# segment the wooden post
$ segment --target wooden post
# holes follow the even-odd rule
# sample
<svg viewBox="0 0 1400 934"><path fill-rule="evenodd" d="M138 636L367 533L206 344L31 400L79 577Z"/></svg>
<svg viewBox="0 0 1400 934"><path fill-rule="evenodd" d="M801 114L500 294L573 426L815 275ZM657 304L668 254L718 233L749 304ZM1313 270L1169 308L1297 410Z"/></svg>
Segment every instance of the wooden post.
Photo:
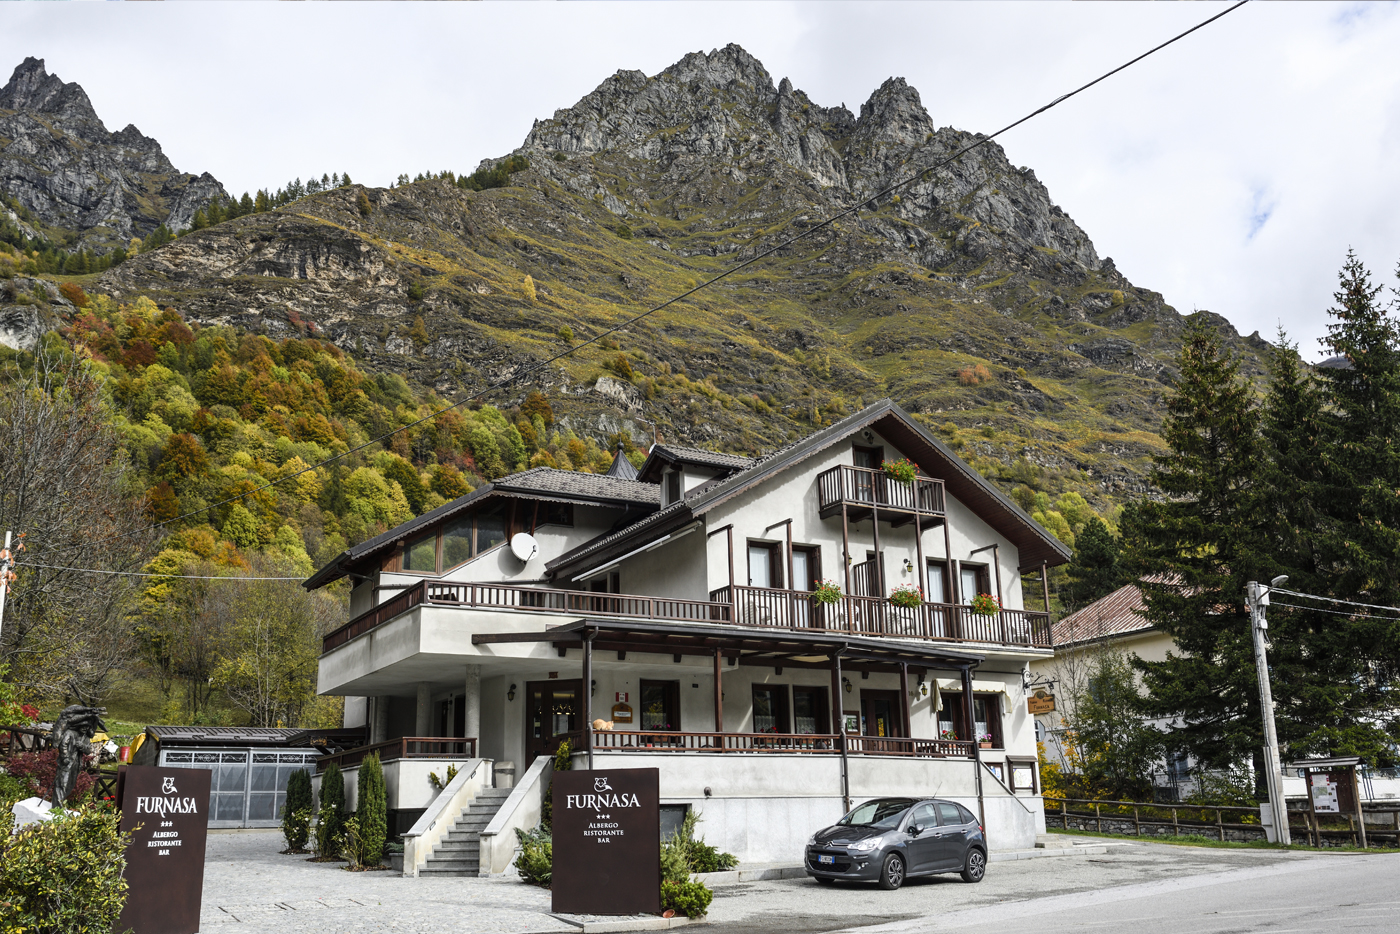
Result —
<svg viewBox="0 0 1400 934"><path fill-rule="evenodd" d="M723 700L722 683L722 654L720 649L716 648L714 652L714 701L715 733L723 734L723 709L722 704Z"/></svg>
<svg viewBox="0 0 1400 934"><path fill-rule="evenodd" d="M1041 573L1041 577L1045 612L1048 618L1050 612L1050 598L1048 586L1048 562L1042 562Z"/></svg>
<svg viewBox="0 0 1400 934"><path fill-rule="evenodd" d="M913 733L912 728L909 698L908 673L908 662L900 662L900 686L905 736L912 737Z"/></svg>
<svg viewBox="0 0 1400 934"><path fill-rule="evenodd" d="M1096 802L1094 806L1095 807L1096 829L1096 833L1102 833L1101 810L1101 805Z"/></svg>
<svg viewBox="0 0 1400 934"><path fill-rule="evenodd" d="M1350 771L1352 780L1359 840L1360 848L1368 848L1365 825L1364 813L1360 791L1357 766L1353 766Z"/></svg>
<svg viewBox="0 0 1400 934"><path fill-rule="evenodd" d="M914 520L916 536L916 583L926 602L928 598L927 587L927 569L922 546L922 533L921 516L917 494L918 482L916 477L916 499Z"/></svg>
<svg viewBox="0 0 1400 934"><path fill-rule="evenodd" d="M1141 835L1140 809L1138 805L1134 804L1134 813L1135 835Z"/></svg>
<svg viewBox="0 0 1400 934"><path fill-rule="evenodd" d="M732 523L726 530L727 540L731 611L731 624L737 625L740 621L737 609L737 584L735 572L735 560L733 538L733 528Z"/></svg>
<svg viewBox="0 0 1400 934"><path fill-rule="evenodd" d="M1315 848L1320 846L1320 827L1318 821L1313 798L1311 778L1313 773L1311 768L1302 769L1305 785L1305 789L1308 805L1308 811L1312 844Z"/></svg>
<svg viewBox="0 0 1400 934"><path fill-rule="evenodd" d="M593 742L591 697L592 693L592 652L591 645L594 634L585 630L582 634L583 659L582 664L581 705L583 716L583 736L587 758L587 767L590 772L593 768Z"/></svg>
<svg viewBox="0 0 1400 934"><path fill-rule="evenodd" d="M1063 829L1068 830L1068 822L1067 801L1062 799L1061 802L1062 826Z"/></svg>
<svg viewBox="0 0 1400 934"><path fill-rule="evenodd" d="M1217 806L1217 820L1218 834L1220 842L1225 842L1225 833L1223 823L1222 810Z"/></svg>
<svg viewBox="0 0 1400 934"><path fill-rule="evenodd" d="M1178 817L1178 810L1175 806L1171 808L1172 814L1172 822L1174 835L1180 836L1180 831Z"/></svg>
<svg viewBox="0 0 1400 934"><path fill-rule="evenodd" d="M967 730L971 735L971 746L973 755L979 810L979 818L985 837L987 833L983 790L982 767L980 755L980 744L976 735L975 711L973 701L971 671L969 667L962 667L961 672Z"/></svg>
<svg viewBox="0 0 1400 934"><path fill-rule="evenodd" d="M845 593L848 597L852 595L851 572L852 559L850 552L848 509L843 500L842 512L843 554Z"/></svg>

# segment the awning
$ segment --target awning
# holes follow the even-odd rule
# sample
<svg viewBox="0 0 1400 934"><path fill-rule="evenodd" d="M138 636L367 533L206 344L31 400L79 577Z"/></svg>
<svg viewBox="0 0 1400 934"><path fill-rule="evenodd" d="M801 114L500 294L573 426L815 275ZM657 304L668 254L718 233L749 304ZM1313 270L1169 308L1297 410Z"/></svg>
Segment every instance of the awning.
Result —
<svg viewBox="0 0 1400 934"><path fill-rule="evenodd" d="M713 656L716 652L740 665L830 668L829 659L840 654L842 667L858 671L897 672L903 664L914 670L976 668L985 656L948 648L938 643L866 637L819 629L784 630L722 624L657 622L648 620L584 619L536 632L480 633L472 635L472 644L548 642L562 648L580 648L584 632L589 633L594 649L663 654Z"/></svg>
<svg viewBox="0 0 1400 934"><path fill-rule="evenodd" d="M934 709L940 712L943 708L941 694L945 691L962 694L963 686L961 679L941 678L934 681ZM973 693L996 694L1005 695L1009 702L1010 696L1005 682L973 679L971 683Z"/></svg>

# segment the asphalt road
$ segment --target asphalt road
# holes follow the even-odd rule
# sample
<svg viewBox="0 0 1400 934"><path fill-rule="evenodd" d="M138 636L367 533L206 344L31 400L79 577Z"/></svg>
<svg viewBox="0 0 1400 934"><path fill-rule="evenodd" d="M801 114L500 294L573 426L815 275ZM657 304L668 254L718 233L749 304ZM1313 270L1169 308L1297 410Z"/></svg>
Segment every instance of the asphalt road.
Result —
<svg viewBox="0 0 1400 934"><path fill-rule="evenodd" d="M1250 932L1392 932L1400 930L1400 855L1325 855L1142 845L1105 855L991 864L985 882L968 886L952 876L917 881L894 893L856 886L826 889L800 879L718 888L709 919L722 934L766 934L770 932L858 932L862 934L999 934L1018 929L1054 934L1089 931L1140 934L1246 934Z"/></svg>

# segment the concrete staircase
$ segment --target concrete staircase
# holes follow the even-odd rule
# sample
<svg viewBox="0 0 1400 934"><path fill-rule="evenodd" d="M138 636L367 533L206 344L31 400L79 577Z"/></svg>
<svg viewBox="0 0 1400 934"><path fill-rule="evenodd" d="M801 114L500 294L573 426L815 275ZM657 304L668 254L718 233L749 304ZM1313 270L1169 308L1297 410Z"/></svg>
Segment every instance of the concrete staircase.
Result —
<svg viewBox="0 0 1400 934"><path fill-rule="evenodd" d="M468 808L463 808L453 827L428 857L425 865L419 872L426 874L453 876L479 876L480 832L485 829L511 792L511 788L495 789L489 788L479 791Z"/></svg>

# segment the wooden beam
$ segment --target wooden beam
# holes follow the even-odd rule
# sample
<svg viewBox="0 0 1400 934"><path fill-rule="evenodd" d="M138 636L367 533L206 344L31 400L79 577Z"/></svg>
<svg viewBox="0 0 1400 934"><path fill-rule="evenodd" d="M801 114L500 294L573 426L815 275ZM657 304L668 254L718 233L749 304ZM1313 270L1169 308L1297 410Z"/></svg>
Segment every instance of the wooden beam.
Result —
<svg viewBox="0 0 1400 934"><path fill-rule="evenodd" d="M900 663L900 691L905 731L903 735L913 737L909 698L908 673L908 663Z"/></svg>
<svg viewBox="0 0 1400 934"><path fill-rule="evenodd" d="M721 652L717 648L714 653L714 704L715 732L723 733L723 704L722 681Z"/></svg>

